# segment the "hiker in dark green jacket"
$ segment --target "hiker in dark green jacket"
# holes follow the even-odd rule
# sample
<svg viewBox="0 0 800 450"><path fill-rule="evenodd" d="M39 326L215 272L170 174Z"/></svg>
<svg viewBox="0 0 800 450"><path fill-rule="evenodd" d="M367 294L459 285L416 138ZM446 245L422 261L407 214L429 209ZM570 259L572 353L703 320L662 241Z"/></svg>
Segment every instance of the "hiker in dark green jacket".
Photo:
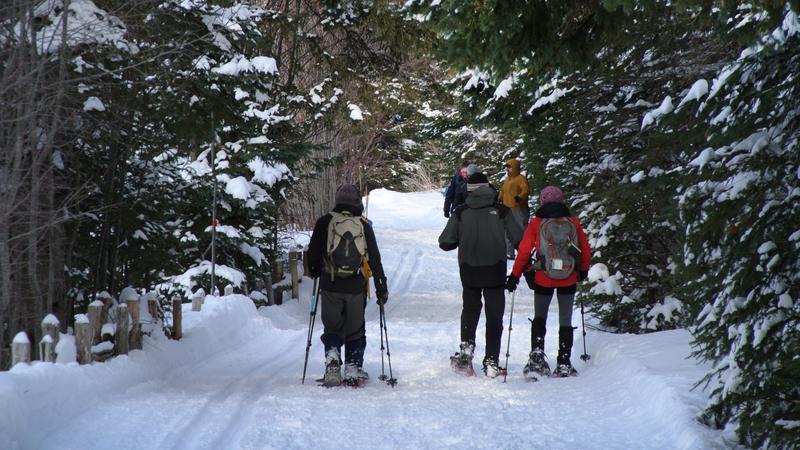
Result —
<svg viewBox="0 0 800 450"><path fill-rule="evenodd" d="M468 195L464 204L455 210L439 238L439 247L446 251L458 248L458 261L463 290L463 305L461 317L461 342L459 352L450 360L456 370L473 374L472 361L475 345L475 335L482 307L481 296L485 301L486 331L486 347L483 368L486 375L493 378L500 374L499 357L505 301L504 290L506 267L506 235L516 247L522 238L523 230L510 213L510 209L496 201L497 193L489 184L485 175L478 172L468 178Z"/></svg>

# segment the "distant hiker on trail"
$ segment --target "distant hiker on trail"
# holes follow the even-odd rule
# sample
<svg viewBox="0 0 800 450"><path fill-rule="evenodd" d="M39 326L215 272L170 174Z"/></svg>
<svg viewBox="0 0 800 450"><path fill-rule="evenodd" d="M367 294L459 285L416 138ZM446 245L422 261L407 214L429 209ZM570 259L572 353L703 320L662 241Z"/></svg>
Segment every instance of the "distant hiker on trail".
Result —
<svg viewBox="0 0 800 450"><path fill-rule="evenodd" d="M311 276L320 278L322 317L324 329L321 339L324 345L326 370L323 380L324 386L336 386L344 382L355 385L369 377L363 369L363 358L366 345L364 312L366 305L366 295L367 283L362 271L362 265L366 257L374 279L377 302L384 305L388 299L387 284L374 232L370 224L362 216L363 209L360 192L353 184L343 184L337 190L335 196L335 206L332 211L317 220L310 240L308 252L308 263ZM344 379L341 372L341 345L345 347L344 366Z"/></svg>
<svg viewBox="0 0 800 450"><path fill-rule="evenodd" d="M529 221L529 209L528 205L529 187L526 177L521 174L520 163L517 159L511 159L506 162L504 166L507 176L497 197L505 206L511 209L512 216L517 222L523 230ZM514 259L514 250L515 246L508 238L506 241L506 254L508 259Z"/></svg>
<svg viewBox="0 0 800 450"><path fill-rule="evenodd" d="M506 287L509 291L514 291L523 272L531 262L531 256L536 252L533 260L534 276L534 317L531 328L531 350L528 361L522 372L527 378L535 380L537 375L550 376L550 370L544 351L544 342L548 310L554 291L558 300L559 320L559 339L557 365L554 375L563 377L577 374L570 361L573 339L572 314L577 282L586 279L590 264L591 252L587 238L577 218L571 215L561 190L555 186L547 186L541 192L539 198L540 205L525 231L512 271L507 280Z"/></svg>
<svg viewBox="0 0 800 450"><path fill-rule="evenodd" d="M467 189L468 167L471 166L475 169L475 165L470 165L466 160L459 167L453 177L445 192L444 215L448 219L451 213L464 202L467 194Z"/></svg>
<svg viewBox="0 0 800 450"><path fill-rule="evenodd" d="M462 294L463 305L461 314L460 349L451 359L453 369L474 376L472 361L474 355L476 330L480 317L482 305L481 296L485 300L486 345L483 369L486 376L492 378L500 375L499 357L503 327L502 323L505 305L504 284L506 267L505 248L505 235L509 236L515 244L519 243L523 230L512 217L508 208L496 202L497 193L489 184L486 176L478 172L468 178L469 193L464 204L455 210L438 240L440 248L446 251L458 248L459 271L463 289Z"/></svg>

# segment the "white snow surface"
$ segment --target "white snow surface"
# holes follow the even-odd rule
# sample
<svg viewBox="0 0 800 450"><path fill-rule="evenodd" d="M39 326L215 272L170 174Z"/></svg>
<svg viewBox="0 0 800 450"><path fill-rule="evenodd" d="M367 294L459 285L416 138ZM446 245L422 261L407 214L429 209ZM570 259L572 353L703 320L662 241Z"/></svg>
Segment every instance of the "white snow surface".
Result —
<svg viewBox="0 0 800 450"><path fill-rule="evenodd" d="M685 329L641 335L618 335L589 330L586 340L590 361L581 361L582 343L578 330L572 359L580 376L529 383L520 374L529 350L528 320L533 314L533 293L524 286L516 292L508 380L458 376L450 370L448 358L458 348L461 289L455 252L442 252L436 242L445 221L440 212L443 199L439 192L402 194L378 189L370 194L370 212L388 279L390 298L385 308L392 367L399 384L393 388L378 380L382 370L377 306L371 298L366 311L367 347L364 366L372 378L364 388L319 388L314 381L324 373L323 348L319 340L323 327L317 317L305 384L300 383L306 344L311 279L302 280L300 300L257 310L250 299L241 295L207 298L201 312L192 312L190 303L183 308L184 338L178 342L155 336L144 338L144 350L91 365L59 362L21 365L0 374L0 448L12 450L32 448L199 449L337 449L345 447L360 449L416 448L623 449L702 449L731 448L729 437L694 420L706 403L705 392L690 388L709 368L688 359L690 335ZM545 349L551 363L555 362L558 330L557 305L552 302ZM484 347L484 323L482 318L477 333L476 365L479 369ZM501 354L505 355L511 297L507 299ZM578 309L572 324L581 325Z"/></svg>

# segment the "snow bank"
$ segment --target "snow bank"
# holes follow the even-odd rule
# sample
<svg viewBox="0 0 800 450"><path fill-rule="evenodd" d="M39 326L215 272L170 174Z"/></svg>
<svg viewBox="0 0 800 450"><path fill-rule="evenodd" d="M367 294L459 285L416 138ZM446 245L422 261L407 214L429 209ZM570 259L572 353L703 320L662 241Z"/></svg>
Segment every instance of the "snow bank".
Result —
<svg viewBox="0 0 800 450"><path fill-rule="evenodd" d="M214 354L237 348L241 342L251 340L254 336L278 333L268 319L258 314L251 300L241 294L224 297L208 297L201 312L192 312L189 304L183 306L184 334L182 341L172 341L162 337L144 337L144 351L133 350L128 356L119 356L105 363L81 366L74 362L59 364L35 362L30 365L18 365L10 372L0 372L0 402L7 413L0 414L0 448L9 450L41 447L40 441L50 435L68 417L73 417L97 405L108 401L111 396L123 393L130 387L148 380L158 383L174 384L180 380L182 367L199 362ZM58 344L61 349L68 340L63 334ZM271 339L275 341L280 338L276 336Z"/></svg>

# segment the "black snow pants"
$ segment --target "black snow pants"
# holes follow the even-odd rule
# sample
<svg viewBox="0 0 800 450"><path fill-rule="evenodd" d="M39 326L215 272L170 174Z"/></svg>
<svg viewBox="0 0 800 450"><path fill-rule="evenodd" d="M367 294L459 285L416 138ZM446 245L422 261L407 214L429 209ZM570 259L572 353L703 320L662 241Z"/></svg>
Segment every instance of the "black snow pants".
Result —
<svg viewBox="0 0 800 450"><path fill-rule="evenodd" d="M461 318L461 341L475 342L476 329L480 318L482 305L481 298L482 294L485 301L485 317L486 327L485 338L486 342L485 357L498 360L500 351L503 326L503 319L505 302L504 287L483 288L464 286L462 295L463 303Z"/></svg>
<svg viewBox="0 0 800 450"><path fill-rule="evenodd" d="M354 363L361 366L366 343L365 332L365 320L364 316L366 303L366 293L343 293L321 290L322 322L325 329L321 337L326 352L333 347L338 348L345 344L345 362Z"/></svg>

